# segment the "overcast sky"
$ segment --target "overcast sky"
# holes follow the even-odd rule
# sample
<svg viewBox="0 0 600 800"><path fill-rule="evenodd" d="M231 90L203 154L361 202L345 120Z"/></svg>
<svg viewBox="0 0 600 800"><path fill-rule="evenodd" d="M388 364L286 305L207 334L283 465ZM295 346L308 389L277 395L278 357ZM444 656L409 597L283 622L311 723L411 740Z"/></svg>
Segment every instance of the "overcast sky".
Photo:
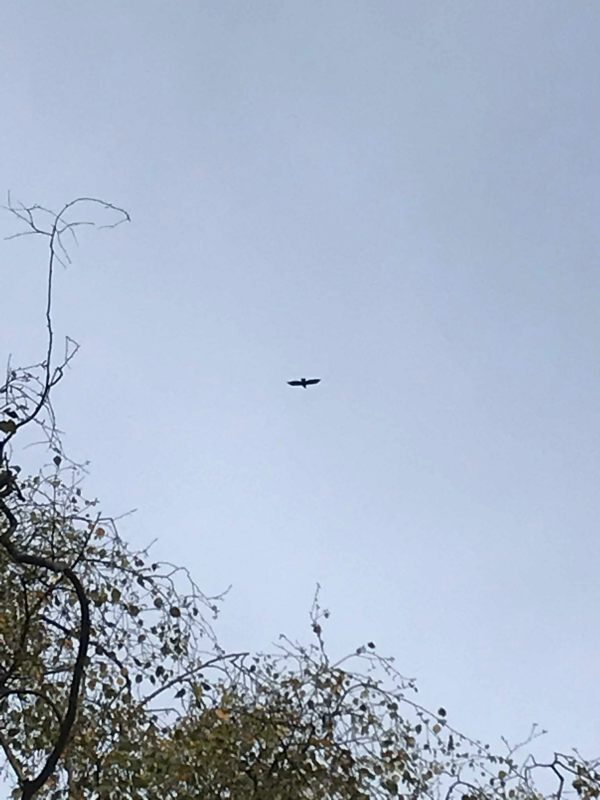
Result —
<svg viewBox="0 0 600 800"><path fill-rule="evenodd" d="M328 628L332 648L342 653L371 638L407 674L418 678L424 703L447 706L452 722L475 737L522 739L533 721L550 730L542 749L576 746L598 756L600 629L600 111L600 4L595 0L436 0L104 1L21 2L0 9L0 190L23 202L58 206L79 195L96 195L130 210L132 225L83 235L71 268L57 275L56 328L81 343L81 353L55 398L70 455L92 461L88 488L112 515L137 507L120 531L138 546L158 537L155 554L188 565L207 593L233 585L219 628L225 647L266 647L282 632L309 637L307 615L317 580L332 617ZM2 243L0 357L27 363L40 357L43 341L44 252L30 240ZM289 388L286 380L315 375L324 380L309 390ZM3 216L1 232L14 232L14 222Z"/></svg>

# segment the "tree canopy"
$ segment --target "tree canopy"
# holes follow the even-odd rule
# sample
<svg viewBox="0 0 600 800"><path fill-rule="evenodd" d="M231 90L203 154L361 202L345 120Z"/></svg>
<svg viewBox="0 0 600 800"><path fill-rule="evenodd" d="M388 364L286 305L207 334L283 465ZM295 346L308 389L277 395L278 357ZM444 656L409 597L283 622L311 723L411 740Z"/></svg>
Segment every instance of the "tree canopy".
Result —
<svg viewBox="0 0 600 800"><path fill-rule="evenodd" d="M53 326L53 274L57 264L69 261L68 245L84 224L110 228L130 219L124 210L94 198L78 198L56 213L40 206L8 205L18 227L14 238L25 235L39 238L46 267L46 351L36 366L8 366L0 397L0 774L15 798L179 799L192 798L363 800L374 798L485 800L557 798L571 794L586 799L600 796L600 762L583 759L577 752L553 753L543 765L527 754L527 746L507 747L500 753L453 728L444 707L428 710L417 702L414 682L403 677L370 641L344 658L333 660L328 651L323 628L329 615L316 594L310 615L311 637L306 644L281 637L271 653L226 652L220 646L213 626L222 598L206 597L187 569L152 559L150 550L135 552L119 534L116 523L85 490L86 470L64 452L52 405L52 392L78 348L70 338L58 358ZM43 441L39 471L24 476L18 464L19 440L25 430L36 427ZM93 216L81 219L85 208Z"/></svg>

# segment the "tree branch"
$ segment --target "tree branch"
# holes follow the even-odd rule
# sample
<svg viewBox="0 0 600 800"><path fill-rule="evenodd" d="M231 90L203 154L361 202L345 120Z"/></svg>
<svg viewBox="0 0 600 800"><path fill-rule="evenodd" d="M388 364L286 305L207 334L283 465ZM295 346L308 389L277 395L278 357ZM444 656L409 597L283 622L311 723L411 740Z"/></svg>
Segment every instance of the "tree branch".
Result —
<svg viewBox="0 0 600 800"><path fill-rule="evenodd" d="M57 739L41 770L35 778L22 782L22 800L30 800L44 784L53 772L67 744L76 718L79 695L84 674L91 628L89 602L82 584L76 574L69 566L41 556L31 555L20 551L11 540L17 526L17 520L3 498L0 498L0 510L8 521L8 529L0 538L0 542L13 560L17 564L36 566L58 575L63 575L71 584L79 602L81 616L78 651L72 675L66 712L59 727Z"/></svg>

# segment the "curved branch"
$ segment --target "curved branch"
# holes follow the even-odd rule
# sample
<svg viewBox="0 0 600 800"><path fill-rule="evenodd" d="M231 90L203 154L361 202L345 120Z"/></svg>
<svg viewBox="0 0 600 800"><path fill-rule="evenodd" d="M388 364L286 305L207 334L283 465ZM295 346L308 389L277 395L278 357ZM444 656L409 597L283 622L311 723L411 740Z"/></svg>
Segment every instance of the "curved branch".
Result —
<svg viewBox="0 0 600 800"><path fill-rule="evenodd" d="M225 655L219 655L209 660L198 665L182 674L175 677L140 700L137 705L138 708L146 705L160 694L192 677L197 673L217 663L221 663L227 661L234 661L249 654L245 652L238 652Z"/></svg>
<svg viewBox="0 0 600 800"><path fill-rule="evenodd" d="M88 599L82 584L73 570L69 566L44 557L32 555L22 552L12 543L11 538L17 527L16 518L4 500L0 497L0 510L8 521L8 529L0 538L0 542L13 560L18 564L36 566L65 577L71 584L79 602L81 617L78 651L73 670L66 713L62 719L56 741L41 770L35 778L22 782L22 800L30 800L45 783L52 774L67 745L77 714L79 695L84 674L89 644L91 624Z"/></svg>
<svg viewBox="0 0 600 800"><path fill-rule="evenodd" d="M16 688L8 688L0 690L0 699L8 698L12 695L21 696L26 696L31 695L39 698L49 706L59 723L62 723L62 717L55 703L44 693L38 690L15 687Z"/></svg>

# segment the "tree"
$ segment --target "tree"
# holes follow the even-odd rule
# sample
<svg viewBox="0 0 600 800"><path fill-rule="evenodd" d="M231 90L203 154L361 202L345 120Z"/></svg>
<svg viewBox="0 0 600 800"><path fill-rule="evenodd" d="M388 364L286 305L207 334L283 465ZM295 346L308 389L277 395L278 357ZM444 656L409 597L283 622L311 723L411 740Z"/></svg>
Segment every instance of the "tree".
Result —
<svg viewBox="0 0 600 800"><path fill-rule="evenodd" d="M134 798L339 799L446 797L466 800L544 797L535 782L540 771L554 780L544 796L558 798L570 791L585 799L600 796L600 765L577 756L557 753L544 765L510 747L501 755L452 728L443 707L431 712L416 703L413 682L402 677L369 642L344 659L331 661L322 629L328 614L316 597L311 611L312 641L305 645L282 637L273 654L227 653L220 648L212 626L221 598L206 598L187 570L168 563L153 562L148 551L134 552L119 535L115 521L99 512L98 501L84 497L85 470L64 453L52 406L52 393L78 349L69 338L62 359L56 359L52 312L53 272L56 264L70 260L66 244L84 224L73 215L85 206L110 216L106 228L130 220L126 211L94 198L78 198L56 213L39 206L8 205L21 228L14 236L37 236L47 244L46 353L37 366L9 368L0 392L0 749L0 775L10 781L14 798ZM41 432L46 460L37 473L24 478L15 461L19 436L35 425Z"/></svg>

